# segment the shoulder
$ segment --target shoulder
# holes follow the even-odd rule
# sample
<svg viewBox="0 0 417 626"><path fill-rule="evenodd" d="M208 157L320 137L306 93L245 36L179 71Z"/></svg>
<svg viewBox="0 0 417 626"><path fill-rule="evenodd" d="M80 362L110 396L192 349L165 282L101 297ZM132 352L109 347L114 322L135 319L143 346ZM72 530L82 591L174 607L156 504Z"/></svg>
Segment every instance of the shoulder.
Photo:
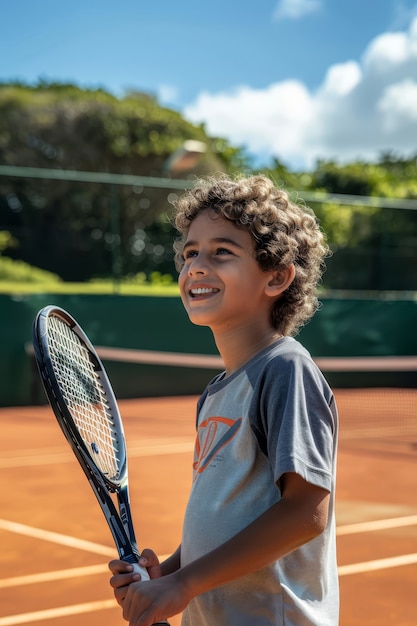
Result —
<svg viewBox="0 0 417 626"><path fill-rule="evenodd" d="M289 393L293 393L296 387L302 387L305 394L317 390L326 397L327 401L331 401L332 393L326 380L307 349L298 341L291 337L285 337L266 349L261 358L251 364L248 369L248 375L254 388L260 393L278 392L281 398Z"/></svg>
<svg viewBox="0 0 417 626"><path fill-rule="evenodd" d="M298 341L291 337L284 337L260 353L259 358L255 359L249 364L248 368L259 372L283 375L287 374L296 369L304 369L316 371L318 369L307 349Z"/></svg>

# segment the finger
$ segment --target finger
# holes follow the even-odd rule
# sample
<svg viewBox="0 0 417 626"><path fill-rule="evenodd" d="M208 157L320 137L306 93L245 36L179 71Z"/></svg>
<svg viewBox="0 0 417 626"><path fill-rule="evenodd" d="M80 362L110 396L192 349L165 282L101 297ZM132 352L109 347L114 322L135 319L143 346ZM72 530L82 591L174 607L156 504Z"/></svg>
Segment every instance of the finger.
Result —
<svg viewBox="0 0 417 626"><path fill-rule="evenodd" d="M141 555L139 561L141 564L144 559L146 562L146 567L151 567L157 565L159 565L159 560L156 554L153 550L146 548L141 552Z"/></svg>
<svg viewBox="0 0 417 626"><path fill-rule="evenodd" d="M115 589L114 591L114 595L116 600L119 605L119 606L123 607L123 604L125 600L126 594L126 590L123 588L119 588L121 589Z"/></svg>
<svg viewBox="0 0 417 626"><path fill-rule="evenodd" d="M139 564L147 569L148 572L151 579L158 578L162 575L160 563L158 558L155 552L149 549L144 549L139 560Z"/></svg>
<svg viewBox="0 0 417 626"><path fill-rule="evenodd" d="M130 623L130 606L131 604L129 594L126 594L125 598L123 599L123 603L121 604L122 608L122 614L125 621L129 621L129 625Z"/></svg>
<svg viewBox="0 0 417 626"><path fill-rule="evenodd" d="M108 566L110 570L113 574L120 574L129 572L133 571L133 568L131 564L121 560L113 560L108 563Z"/></svg>
<svg viewBox="0 0 417 626"><path fill-rule="evenodd" d="M119 588L128 587L131 583L139 581L141 578L140 574L132 572L125 574L116 574L110 578L110 584L114 589Z"/></svg>

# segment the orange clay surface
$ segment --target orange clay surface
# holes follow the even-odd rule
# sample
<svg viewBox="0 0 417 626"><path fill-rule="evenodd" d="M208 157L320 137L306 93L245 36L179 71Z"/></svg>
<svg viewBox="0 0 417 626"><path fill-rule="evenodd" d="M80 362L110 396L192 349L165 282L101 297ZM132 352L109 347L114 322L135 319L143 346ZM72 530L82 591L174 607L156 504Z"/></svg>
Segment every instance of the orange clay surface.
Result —
<svg viewBox="0 0 417 626"><path fill-rule="evenodd" d="M3 496L0 511L1 574L0 585L0 625L37 624L48 626L116 626L125 624L108 583L107 563L115 554L109 530L88 484L61 432L50 407L1 408L0 471ZM354 405L344 392L337 393L341 415L341 433L338 462L337 515L341 600L341 626L412 626L416 625L417 532L417 437L406 431L385 436L363 430L348 413ZM190 484L196 397L120 401L128 446L131 502L140 547L153 547L161 557L172 552L180 541L183 514ZM171 626L180 626L180 615L170 619Z"/></svg>

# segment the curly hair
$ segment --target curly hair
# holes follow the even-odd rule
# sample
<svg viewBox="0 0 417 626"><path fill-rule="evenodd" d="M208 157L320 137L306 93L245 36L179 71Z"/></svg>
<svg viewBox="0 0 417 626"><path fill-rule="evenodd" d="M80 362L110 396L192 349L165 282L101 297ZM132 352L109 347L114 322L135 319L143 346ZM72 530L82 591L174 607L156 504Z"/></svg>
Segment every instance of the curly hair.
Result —
<svg viewBox="0 0 417 626"><path fill-rule="evenodd" d="M234 179L224 175L200 179L193 188L185 192L175 203L174 224L181 237L174 242L176 268L180 272L184 263L182 251L191 223L201 212L208 209L248 231L254 240L255 259L263 270L283 270L294 263L296 277L279 299L275 301L271 311L271 320L273 327L283 335L295 335L299 330L313 315L318 307L317 289L324 267L324 258L329 254L329 249L314 213L309 207L296 204L291 201L287 192L276 187L270 179L262 175L246 177L240 176Z"/></svg>

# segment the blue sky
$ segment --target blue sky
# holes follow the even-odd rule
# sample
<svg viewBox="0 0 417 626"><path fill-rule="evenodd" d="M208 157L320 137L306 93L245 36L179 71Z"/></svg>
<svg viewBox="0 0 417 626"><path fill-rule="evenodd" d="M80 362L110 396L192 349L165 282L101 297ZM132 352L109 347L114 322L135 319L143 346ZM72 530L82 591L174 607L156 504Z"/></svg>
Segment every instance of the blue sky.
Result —
<svg viewBox="0 0 417 626"><path fill-rule="evenodd" d="M70 4L48 0L16 0L2 3L2 35L0 39L0 81L18 79L33 83L40 78L59 81L70 81L85 87L103 87L119 96L131 88L156 94L161 103L179 110L191 121L205 123L209 134L226 137L235 145L243 146L260 161L276 156L293 168L311 166L317 158L334 158L340 161L375 158L385 149L402 155L415 154L417 142L417 0L212 0L205 2L186 0L112 0L72 0Z"/></svg>

